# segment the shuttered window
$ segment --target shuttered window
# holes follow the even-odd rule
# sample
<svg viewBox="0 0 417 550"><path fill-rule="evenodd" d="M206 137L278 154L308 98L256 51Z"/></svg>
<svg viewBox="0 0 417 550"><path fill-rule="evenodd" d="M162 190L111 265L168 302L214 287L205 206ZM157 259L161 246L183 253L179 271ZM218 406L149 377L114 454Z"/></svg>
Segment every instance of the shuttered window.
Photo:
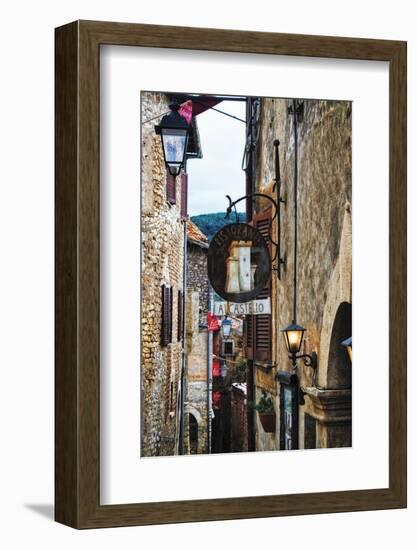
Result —
<svg viewBox="0 0 417 550"><path fill-rule="evenodd" d="M170 287L169 292L169 338L169 342L172 342L173 332L173 296L174 290L173 292L173 287Z"/></svg>
<svg viewBox="0 0 417 550"><path fill-rule="evenodd" d="M271 255L271 247L270 238L271 230L270 230L272 219L272 208L268 207L267 209L263 210L255 215L252 223L256 228L261 233L268 245L269 251Z"/></svg>
<svg viewBox="0 0 417 550"><path fill-rule="evenodd" d="M171 174L168 171L166 178L166 199L168 203L172 205L176 204L176 177Z"/></svg>
<svg viewBox="0 0 417 550"><path fill-rule="evenodd" d="M177 339L178 341L182 340L183 336L183 294L181 290L179 290L178 293L178 322L177 335Z"/></svg>
<svg viewBox="0 0 417 550"><path fill-rule="evenodd" d="M188 218L188 174L184 172L181 172L181 218L184 220Z"/></svg>
<svg viewBox="0 0 417 550"><path fill-rule="evenodd" d="M265 314L253 316L253 358L261 362L270 362L272 359L272 314ZM255 215L252 223L259 231L263 236L269 246L269 252L271 255L270 229L272 218L272 208L269 207ZM271 296L271 277L267 284L258 295L256 299L264 299Z"/></svg>
<svg viewBox="0 0 417 550"><path fill-rule="evenodd" d="M252 360L253 358L253 323L254 315L246 315L244 323L245 343L245 352L247 359Z"/></svg>
<svg viewBox="0 0 417 550"><path fill-rule="evenodd" d="M161 289L162 293L162 300L161 323L161 346L167 346L171 342L172 332L172 289L166 285L162 285Z"/></svg>

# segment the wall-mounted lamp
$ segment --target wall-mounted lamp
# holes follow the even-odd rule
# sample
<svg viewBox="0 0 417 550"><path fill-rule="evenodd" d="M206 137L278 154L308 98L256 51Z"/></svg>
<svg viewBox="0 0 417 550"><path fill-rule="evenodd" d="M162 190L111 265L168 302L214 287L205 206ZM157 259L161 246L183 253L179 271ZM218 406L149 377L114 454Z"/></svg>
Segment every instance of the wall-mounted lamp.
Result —
<svg viewBox="0 0 417 550"><path fill-rule="evenodd" d="M226 361L222 361L221 366L221 376L223 379L226 378L226 377L228 373L228 367Z"/></svg>
<svg viewBox="0 0 417 550"><path fill-rule="evenodd" d="M298 355L300 351L304 334L306 329L292 321L290 325L281 330L284 336L286 347L294 369L297 367L297 359L304 359L304 365L310 367L315 370L317 366L317 354L313 351L311 355L305 354Z"/></svg>
<svg viewBox="0 0 417 550"><path fill-rule="evenodd" d="M351 364L352 362L352 337L350 337L340 343L344 347L345 347L350 359Z"/></svg>
<svg viewBox="0 0 417 550"><path fill-rule="evenodd" d="M176 104L170 104L171 113L163 116L159 125L155 125L155 133L161 136L162 145L165 163L168 170L173 177L177 176L184 164L187 148L189 133L189 126L185 118L178 113L180 106Z"/></svg>
<svg viewBox="0 0 417 550"><path fill-rule="evenodd" d="M226 317L222 322L221 327L222 337L225 339L230 337L231 330L232 326L232 321Z"/></svg>

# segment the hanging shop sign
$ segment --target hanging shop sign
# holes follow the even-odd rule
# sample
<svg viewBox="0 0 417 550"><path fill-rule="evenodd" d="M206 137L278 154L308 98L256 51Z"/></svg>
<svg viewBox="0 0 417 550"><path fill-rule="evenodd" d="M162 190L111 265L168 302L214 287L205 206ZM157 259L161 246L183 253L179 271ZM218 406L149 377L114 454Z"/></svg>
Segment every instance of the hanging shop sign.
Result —
<svg viewBox="0 0 417 550"><path fill-rule="evenodd" d="M225 226L217 232L211 241L208 251L208 274L210 282L215 292L222 298L228 302L237 303L249 302L255 299L268 283L271 273L271 260L267 244L261 233L255 228L247 224L235 223Z"/></svg>
<svg viewBox="0 0 417 550"><path fill-rule="evenodd" d="M219 316L232 315L230 316L249 315L271 314L270 298L265 299L253 300L249 302L241 303L226 302L224 301L214 303L214 313Z"/></svg>

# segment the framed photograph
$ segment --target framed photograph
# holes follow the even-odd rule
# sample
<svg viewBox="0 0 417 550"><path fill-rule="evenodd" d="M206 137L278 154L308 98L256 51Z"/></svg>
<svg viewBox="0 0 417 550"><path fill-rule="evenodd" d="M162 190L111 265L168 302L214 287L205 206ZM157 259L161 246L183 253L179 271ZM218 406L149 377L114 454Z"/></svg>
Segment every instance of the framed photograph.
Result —
<svg viewBox="0 0 417 550"><path fill-rule="evenodd" d="M400 508L406 507L406 42L86 21L76 21L56 30L56 521L78 529Z"/></svg>

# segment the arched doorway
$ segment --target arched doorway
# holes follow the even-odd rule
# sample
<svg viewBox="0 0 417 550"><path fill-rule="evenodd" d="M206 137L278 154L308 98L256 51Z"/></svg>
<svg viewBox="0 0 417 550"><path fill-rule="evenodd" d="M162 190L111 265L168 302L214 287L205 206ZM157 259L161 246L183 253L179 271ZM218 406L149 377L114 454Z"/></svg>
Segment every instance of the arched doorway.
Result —
<svg viewBox="0 0 417 550"><path fill-rule="evenodd" d="M351 364L346 349L340 343L352 335L352 305L347 302L342 302L339 306L337 310L332 329L329 349L327 382L329 388L351 388Z"/></svg>
<svg viewBox="0 0 417 550"><path fill-rule="evenodd" d="M189 413L189 436L190 454L197 454L198 452L198 424L197 420L193 414Z"/></svg>

